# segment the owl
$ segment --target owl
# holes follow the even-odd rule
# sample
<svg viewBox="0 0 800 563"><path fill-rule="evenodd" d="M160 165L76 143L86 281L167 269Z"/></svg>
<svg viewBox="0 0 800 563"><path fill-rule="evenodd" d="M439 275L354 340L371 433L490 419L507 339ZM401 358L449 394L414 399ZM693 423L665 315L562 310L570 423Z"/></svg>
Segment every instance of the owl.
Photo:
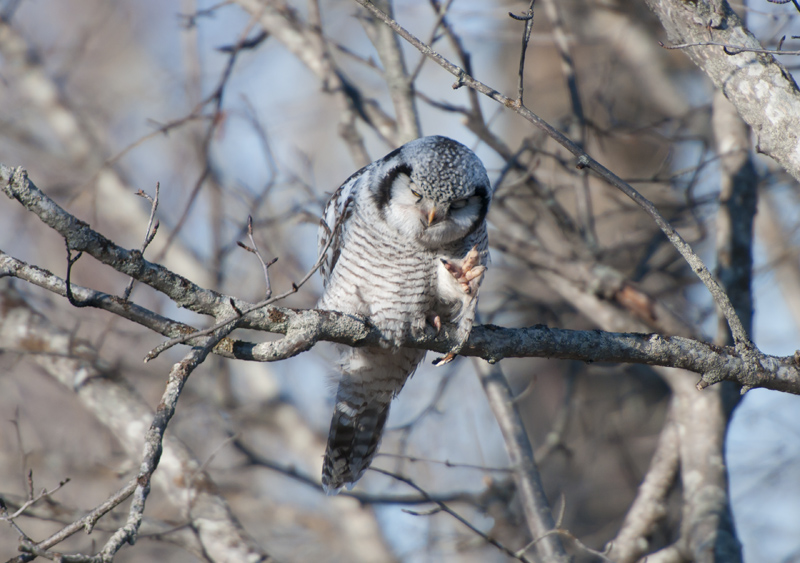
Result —
<svg viewBox="0 0 800 563"><path fill-rule="evenodd" d="M318 308L365 317L381 334L380 346L358 348L340 347L338 387L323 466L322 483L327 494L337 494L343 486L351 488L365 472L376 452L392 401L425 356L426 351L402 347L409 337L440 331L442 321L457 324L457 345L444 357L433 362L439 366L452 360L467 340L474 321L478 292L488 261L486 217L493 192L484 166L472 150L447 137L432 136L412 141L356 172L332 195L321 220L318 240L320 251L328 250L320 269L325 287Z"/></svg>

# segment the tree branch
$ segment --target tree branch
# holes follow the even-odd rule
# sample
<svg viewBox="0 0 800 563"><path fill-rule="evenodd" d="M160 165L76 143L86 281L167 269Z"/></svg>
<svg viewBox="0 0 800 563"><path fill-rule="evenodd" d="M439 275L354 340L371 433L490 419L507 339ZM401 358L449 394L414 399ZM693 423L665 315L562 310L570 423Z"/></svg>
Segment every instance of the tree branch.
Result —
<svg viewBox="0 0 800 563"><path fill-rule="evenodd" d="M552 533L556 528L535 461L532 447L515 404L507 381L498 366L490 366L480 361L476 367L490 406L499 424L514 473L516 486L531 536L535 542L534 546L542 561L551 562L565 562L569 560L558 535Z"/></svg>
<svg viewBox="0 0 800 563"><path fill-rule="evenodd" d="M675 400L673 399L647 473L639 487L637 495L628 512L620 530L616 536L609 544L608 557L620 563L633 563L649 551L649 538L658 524L667 514L667 497L677 477L679 461L679 438L675 418Z"/></svg>
<svg viewBox="0 0 800 563"><path fill-rule="evenodd" d="M698 44L711 42L737 46L738 52L727 52L722 48L705 46L687 47L683 50L730 100L740 115L755 132L758 139L758 150L774 159L796 179L800 180L800 91L791 75L772 55L761 52L762 47L725 0L686 2L679 0L646 0L649 6L660 20L673 44Z"/></svg>
<svg viewBox="0 0 800 563"><path fill-rule="evenodd" d="M756 361L730 347L721 347L682 337L647 334L564 330L539 325L515 329L484 325L474 327L470 337L460 354L466 356L477 356L493 362L510 357L544 357L588 361L635 363L682 368L702 375L700 389L724 380L734 381L752 388L758 387L800 394L800 371L796 358L760 355ZM11 169L0 164L0 180L9 181L4 190L64 237L72 249L86 252L105 264L162 292L179 305L195 312L221 318L252 307L251 303L202 288L161 266L145 260L139 251L123 249L65 211L27 180L27 173L20 169L11 176ZM239 327L284 334L287 338L274 342L254 343L224 340L213 350L228 357L256 361L276 361L291 357L309 349L321 340L356 346L380 346L381 334L364 319L331 311L299 310L269 306L250 313L241 319ZM445 326L437 337L424 335L407 340L406 346L444 353L450 350L456 341L455 327ZM6 262L0 276L15 275L19 271ZM57 278L50 274L49 280L58 286Z"/></svg>

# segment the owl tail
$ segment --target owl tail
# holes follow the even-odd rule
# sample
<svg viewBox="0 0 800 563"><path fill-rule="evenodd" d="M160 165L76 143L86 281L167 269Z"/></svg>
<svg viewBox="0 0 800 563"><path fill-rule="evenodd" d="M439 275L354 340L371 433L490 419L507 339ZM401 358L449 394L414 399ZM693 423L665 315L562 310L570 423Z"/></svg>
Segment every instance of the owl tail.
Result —
<svg viewBox="0 0 800 563"><path fill-rule="evenodd" d="M350 489L361 477L370 464L377 450L388 415L391 398L391 394L386 394L382 397L355 397L340 386L332 419L323 466L322 479L322 487L328 495L335 495L344 487Z"/></svg>

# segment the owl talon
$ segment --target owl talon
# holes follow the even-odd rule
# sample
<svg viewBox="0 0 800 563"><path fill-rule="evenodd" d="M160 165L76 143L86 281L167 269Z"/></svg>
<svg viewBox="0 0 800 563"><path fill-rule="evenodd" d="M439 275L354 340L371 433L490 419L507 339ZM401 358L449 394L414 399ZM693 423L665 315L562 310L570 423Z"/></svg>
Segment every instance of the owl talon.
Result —
<svg viewBox="0 0 800 563"><path fill-rule="evenodd" d="M443 357L441 357L436 359L432 362L435 367L440 367L449 363L455 359L456 355L457 354L449 353Z"/></svg>
<svg viewBox="0 0 800 563"><path fill-rule="evenodd" d="M440 316L436 314L433 314L428 316L426 320L431 327L435 329L435 334L438 335L441 330L442 325Z"/></svg>

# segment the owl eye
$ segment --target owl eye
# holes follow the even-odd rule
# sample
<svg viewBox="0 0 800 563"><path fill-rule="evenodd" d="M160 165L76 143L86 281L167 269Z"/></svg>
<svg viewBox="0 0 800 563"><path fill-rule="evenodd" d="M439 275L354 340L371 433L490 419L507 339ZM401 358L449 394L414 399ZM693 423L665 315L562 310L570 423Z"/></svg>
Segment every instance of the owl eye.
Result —
<svg viewBox="0 0 800 563"><path fill-rule="evenodd" d="M468 199L461 199L453 201L450 205L450 209L456 210L464 208L467 204L468 203Z"/></svg>
<svg viewBox="0 0 800 563"><path fill-rule="evenodd" d="M422 197L422 195L416 191L412 189L410 189L411 192L413 196L417 198L417 202L421 201Z"/></svg>

